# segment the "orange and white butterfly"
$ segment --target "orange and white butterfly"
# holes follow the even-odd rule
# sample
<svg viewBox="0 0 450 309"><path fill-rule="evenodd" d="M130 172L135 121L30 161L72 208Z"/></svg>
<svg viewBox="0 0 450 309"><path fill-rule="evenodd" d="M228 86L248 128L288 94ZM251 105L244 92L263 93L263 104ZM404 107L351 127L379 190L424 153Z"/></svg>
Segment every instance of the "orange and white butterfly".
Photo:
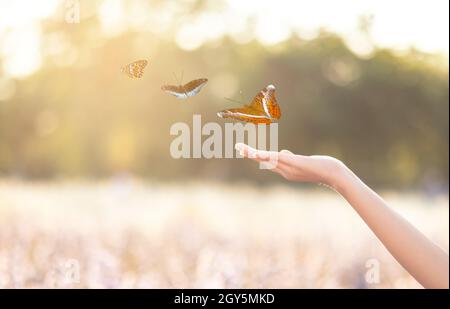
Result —
<svg viewBox="0 0 450 309"><path fill-rule="evenodd" d="M165 85L160 88L167 93L172 95L180 99L186 99L190 97L194 96L199 93L203 86L205 86L208 81L208 79L204 78L199 79L193 80L184 85L177 85L179 86L172 85Z"/></svg>
<svg viewBox="0 0 450 309"><path fill-rule="evenodd" d="M240 108L234 108L221 111L216 114L222 118L230 118L242 121L249 122L257 124L261 123L264 124L269 124L276 120L280 119L281 115L280 107L275 97L275 86L269 85L259 92L254 98L251 103Z"/></svg>
<svg viewBox="0 0 450 309"><path fill-rule="evenodd" d="M133 79L141 78L143 76L144 70L148 63L148 61L144 59L145 60L138 60L131 63L127 65L122 67L121 70L124 73L129 77Z"/></svg>

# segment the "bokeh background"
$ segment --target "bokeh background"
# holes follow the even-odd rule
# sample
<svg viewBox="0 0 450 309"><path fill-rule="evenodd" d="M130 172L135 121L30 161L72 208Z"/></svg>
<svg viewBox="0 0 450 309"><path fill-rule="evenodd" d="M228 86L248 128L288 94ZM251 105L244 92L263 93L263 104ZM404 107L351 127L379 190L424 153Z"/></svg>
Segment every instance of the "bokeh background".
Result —
<svg viewBox="0 0 450 309"><path fill-rule="evenodd" d="M250 162L236 159L173 159L169 154L171 124L182 121L191 124L193 114L202 114L202 121L224 123L215 112L236 105L224 97L246 102L267 84L275 84L283 115L279 123L279 146L301 154L325 154L339 158L428 236L448 251L449 96L448 92L449 32L448 1L284 1L188 0L8 1L0 0L0 287L346 287L363 288L420 287L386 251L342 198L322 187L291 184ZM160 91L162 84L174 84L183 71L184 81L205 76L210 81L197 97L182 102ZM121 66L138 59L150 60L142 80L131 80L119 72ZM373 284L365 281L366 263L373 258L380 262L380 282ZM75 270L78 275L72 280L65 280Z"/></svg>

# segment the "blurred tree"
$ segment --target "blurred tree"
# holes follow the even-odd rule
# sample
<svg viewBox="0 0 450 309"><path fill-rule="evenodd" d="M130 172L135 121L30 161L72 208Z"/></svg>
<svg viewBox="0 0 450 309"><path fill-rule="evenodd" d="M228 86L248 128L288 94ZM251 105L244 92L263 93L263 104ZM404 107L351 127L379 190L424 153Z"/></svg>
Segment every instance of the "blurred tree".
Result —
<svg viewBox="0 0 450 309"><path fill-rule="evenodd" d="M142 176L166 180L196 177L223 179L245 179L257 182L272 182L276 177L261 172L252 165L241 160L173 160L169 153L170 141L169 128L175 122L182 121L191 124L193 112L202 115L203 121L224 122L215 116L217 111L233 104L223 99L224 94L237 98L240 90L245 100L250 100L262 88L272 82L277 88L277 96L282 108L279 133L280 147L304 154L328 154L342 159L372 185L405 188L427 184L448 187L448 141L449 137L448 66L441 65L435 56L413 50L401 56L389 50L375 49L370 57L360 58L352 52L338 36L323 32L314 40L306 41L296 36L275 46L265 47L255 41L239 44L226 37L189 52L179 49L173 41L152 31L131 30L112 37L105 36L96 17L89 15L77 26L64 24L60 21L46 21L43 25L43 46L44 64L41 70L23 80L10 80L15 93L0 102L0 172L2 176L18 175L24 177L89 176L106 176L125 171ZM159 91L163 83L173 83L173 71L179 74L184 69L186 80L205 76L211 80L200 95L184 103ZM119 66L139 58L151 58L143 80L130 80L120 74ZM198 15L199 5L189 4L186 10Z"/></svg>

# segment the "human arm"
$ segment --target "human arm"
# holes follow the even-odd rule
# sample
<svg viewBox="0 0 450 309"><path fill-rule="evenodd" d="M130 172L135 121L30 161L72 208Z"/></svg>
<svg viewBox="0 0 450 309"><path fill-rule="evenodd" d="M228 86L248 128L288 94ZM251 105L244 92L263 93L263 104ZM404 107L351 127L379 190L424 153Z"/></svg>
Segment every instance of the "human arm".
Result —
<svg viewBox="0 0 450 309"><path fill-rule="evenodd" d="M278 153L256 150L244 144L237 144L236 147L242 155L258 162L268 162L276 158L276 163L270 169L291 181L318 183L330 186L344 197L398 262L421 284L427 288L449 288L449 255L425 236L410 223L391 208L387 204L379 195L366 185L347 167L337 159L326 156L307 156L297 155L285 150Z"/></svg>

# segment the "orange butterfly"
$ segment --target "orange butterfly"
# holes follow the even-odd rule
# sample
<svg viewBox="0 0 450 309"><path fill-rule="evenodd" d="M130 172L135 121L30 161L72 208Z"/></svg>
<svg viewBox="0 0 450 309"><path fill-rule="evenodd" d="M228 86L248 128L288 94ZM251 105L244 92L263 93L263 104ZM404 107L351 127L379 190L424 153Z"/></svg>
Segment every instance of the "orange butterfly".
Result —
<svg viewBox="0 0 450 309"><path fill-rule="evenodd" d="M276 119L280 119L281 115L281 111L277 101L275 97L275 88L273 85L269 85L259 92L255 97L250 104L240 108L234 108L221 111L216 114L221 118L231 118L236 119L241 121L250 122L256 124L262 123L263 124L268 124L272 123Z"/></svg>
<svg viewBox="0 0 450 309"><path fill-rule="evenodd" d="M140 78L143 76L144 70L148 63L148 61L146 60L139 60L134 62L133 62L121 68L121 71L127 75L129 77L133 79Z"/></svg>
<svg viewBox="0 0 450 309"><path fill-rule="evenodd" d="M208 81L208 79L204 78L199 79L193 80L188 83L184 85L177 85L179 86L171 85L165 85L160 88L167 93L172 95L180 99L186 99L190 97L194 96L199 93L201 89Z"/></svg>

